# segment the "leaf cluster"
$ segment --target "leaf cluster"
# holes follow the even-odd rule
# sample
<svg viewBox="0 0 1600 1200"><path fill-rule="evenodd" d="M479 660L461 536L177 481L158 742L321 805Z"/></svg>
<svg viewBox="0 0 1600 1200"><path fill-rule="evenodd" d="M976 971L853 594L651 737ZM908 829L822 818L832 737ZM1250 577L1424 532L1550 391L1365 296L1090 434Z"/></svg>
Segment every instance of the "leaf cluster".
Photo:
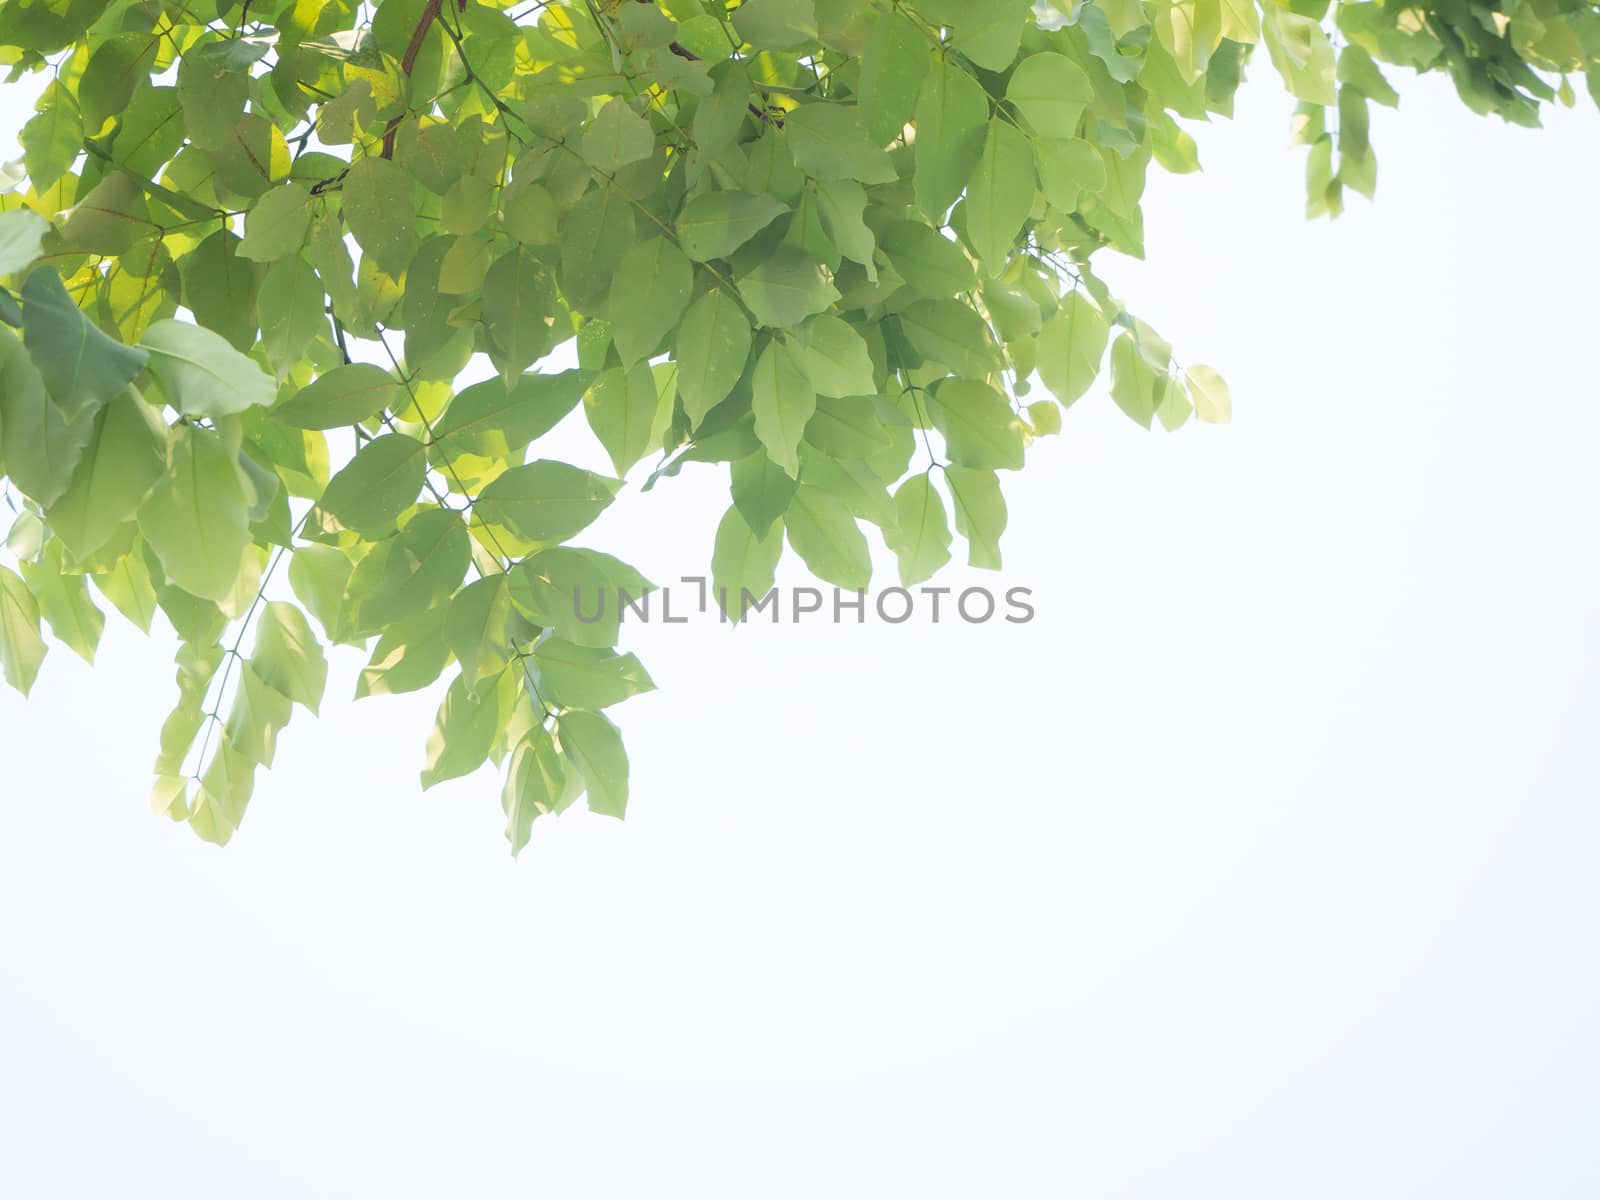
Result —
<svg viewBox="0 0 1600 1200"><path fill-rule="evenodd" d="M1182 173L1200 165L1188 124L1224 115L1258 46L1299 101L1312 214L1338 212L1346 188L1371 196L1376 180L1366 105L1397 102L1380 65L1448 72L1472 108L1529 124L1600 51L1596 7L1567 0L1400 5L1261 0L741 0L383 0L13 0L0 6L0 66L47 79L0 191L0 469L15 516L0 577L0 665L27 692L52 637L92 660L108 604L145 630L159 612L181 636L176 694L155 765L154 807L217 843L232 836L294 710L319 707L330 643L364 648L359 695L416 691L449 676L420 776L425 786L497 764L509 840L520 850L535 818L574 804L621 817L630 775L612 707L654 686L638 659L617 649L618 610L652 585L586 537L649 456L644 492L690 468L725 472L729 507L708 542L716 594L733 619L769 590L785 547L825 582L856 590L870 581L869 532L894 552L902 585L927 581L959 551L972 566L997 569L1007 515L1001 482L1109 366L1110 398L1142 427L1229 419L1229 391L1211 367L1179 368L1168 343L1113 296L1094 266L1103 250L1143 255L1142 192L1152 163ZM542 455L539 440L567 418L585 421L612 464L602 475Z"/></svg>

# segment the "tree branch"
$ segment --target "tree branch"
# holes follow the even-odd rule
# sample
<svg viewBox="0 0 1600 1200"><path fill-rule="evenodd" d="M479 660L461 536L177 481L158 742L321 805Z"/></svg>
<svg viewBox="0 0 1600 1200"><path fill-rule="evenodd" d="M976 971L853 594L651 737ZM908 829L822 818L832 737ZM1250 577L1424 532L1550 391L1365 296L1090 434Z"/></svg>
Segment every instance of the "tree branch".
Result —
<svg viewBox="0 0 1600 1200"><path fill-rule="evenodd" d="M439 16L442 6L442 0L427 0L401 59L402 72L409 79L426 37L433 23ZM397 130L408 113L391 119L384 134L381 158L392 159ZM465 12L467 0L457 0L458 11Z"/></svg>

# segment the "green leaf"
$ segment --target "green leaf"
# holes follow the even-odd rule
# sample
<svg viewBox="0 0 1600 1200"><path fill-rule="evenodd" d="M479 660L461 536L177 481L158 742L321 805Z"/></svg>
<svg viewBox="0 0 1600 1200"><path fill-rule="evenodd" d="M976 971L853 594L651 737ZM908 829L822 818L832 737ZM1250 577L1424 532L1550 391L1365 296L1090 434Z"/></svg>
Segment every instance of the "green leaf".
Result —
<svg viewBox="0 0 1600 1200"><path fill-rule="evenodd" d="M862 590L870 583L871 565L868 545L854 517L834 495L808 483L801 483L784 517L784 526L788 543L817 577L846 590Z"/></svg>
<svg viewBox="0 0 1600 1200"><path fill-rule="evenodd" d="M434 728L427 741L426 760L421 773L421 785L425 790L443 781L468 775L487 761L501 727L501 707L498 692L491 690L479 697L468 685L464 675L458 675L452 682L438 711Z"/></svg>
<svg viewBox="0 0 1600 1200"><path fill-rule="evenodd" d="M765 539L771 526L787 510L798 485L797 479L772 460L764 450L760 450L731 463L731 493L735 506L757 537Z"/></svg>
<svg viewBox="0 0 1600 1200"><path fill-rule="evenodd" d="M614 342L625 366L654 354L667 334L677 325L692 292L693 266L680 250L665 238L655 238L630 247L622 256L612 285L609 313Z"/></svg>
<svg viewBox="0 0 1600 1200"><path fill-rule="evenodd" d="M147 202L137 180L130 174L115 170L98 182L74 206L62 227L62 238L65 243L79 251L103 255L121 255L127 253L141 238L159 232L151 218Z"/></svg>
<svg viewBox="0 0 1600 1200"><path fill-rule="evenodd" d="M338 631L340 610L353 565L343 552L333 547L314 545L300 545L295 548L289 563L289 580L294 593L306 610L316 618L331 639Z"/></svg>
<svg viewBox="0 0 1600 1200"><path fill-rule="evenodd" d="M976 288L976 275L970 261L957 243L920 221L900 220L890 224L882 234L881 245L892 266L911 288L925 297L939 299L962 294Z"/></svg>
<svg viewBox="0 0 1600 1200"><path fill-rule="evenodd" d="M1032 150L1026 138L1013 124L997 118L991 121L980 159L970 183L965 211L965 226L968 237L990 276L998 276L1009 262L1017 236L1032 209L1036 184Z"/></svg>
<svg viewBox="0 0 1600 1200"><path fill-rule="evenodd" d="M819 35L814 0L746 0L733 11L732 22L739 35L745 42L759 50L784 50L815 39Z"/></svg>
<svg viewBox="0 0 1600 1200"><path fill-rule="evenodd" d="M300 251L306 241L311 214L309 192L298 183L290 182L263 195L246 216L244 238L237 252L243 258L264 262L269 262Z"/></svg>
<svg viewBox="0 0 1600 1200"><path fill-rule="evenodd" d="M781 558L784 541L782 527L770 526L761 537L755 534L737 506L728 508L718 527L712 559L712 575L714 594L724 615L736 622L743 619L750 603L761 601L773 587L777 563Z"/></svg>
<svg viewBox="0 0 1600 1200"><path fill-rule="evenodd" d="M481 492L474 511L485 522L505 526L516 536L532 543L559 544L588 526L611 503L621 486L621 480L607 478L560 462L541 460L506 471Z"/></svg>
<svg viewBox="0 0 1600 1200"><path fill-rule="evenodd" d="M1104 160L1091 143L1079 138L1041 139L1034 142L1035 162L1038 169L1040 186L1049 202L1062 212L1071 212L1079 208L1084 198L1101 192L1106 186L1108 178Z"/></svg>
<svg viewBox="0 0 1600 1200"><path fill-rule="evenodd" d="M789 210L789 206L769 195L755 195L738 191L716 191L702 194L689 202L677 218L675 226L682 249L694 261L703 261L725 258Z"/></svg>
<svg viewBox="0 0 1600 1200"><path fill-rule="evenodd" d="M1268 4L1262 13L1262 30L1271 60L1292 95L1309 103L1330 106L1336 103L1336 64L1333 49L1320 21Z"/></svg>
<svg viewBox="0 0 1600 1200"><path fill-rule="evenodd" d="M238 255L240 239L228 230L220 230L208 237L179 263L182 274L182 301L189 308L197 323L218 332L236 349L247 350L255 343L257 328L257 298L264 269Z"/></svg>
<svg viewBox="0 0 1600 1200"><path fill-rule="evenodd" d="M874 20L862 57L858 89L863 122L875 143L882 146L899 137L905 125L912 120L919 91L930 67L929 45L923 34L901 9L896 8Z"/></svg>
<svg viewBox="0 0 1600 1200"><path fill-rule="evenodd" d="M360 606L360 624L366 628L384 628L446 601L460 585L470 563L471 551L467 528L460 515L449 509L426 508L411 517L393 540L384 562L383 578Z"/></svg>
<svg viewBox="0 0 1600 1200"><path fill-rule="evenodd" d="M312 266L302 255L286 256L272 264L263 278L257 296L257 310L263 350L269 364L280 377L286 376L317 339L327 335L328 323L325 314L325 290Z"/></svg>
<svg viewBox="0 0 1600 1200"><path fill-rule="evenodd" d="M901 329L913 348L926 358L941 363L958 375L980 378L999 368L1000 359L988 326L972 308L958 300L918 300L899 314Z"/></svg>
<svg viewBox="0 0 1600 1200"><path fill-rule="evenodd" d="M987 383L961 379L946 379L927 395L930 416L945 440L951 460L962 467L1020 469L1023 465L1023 431L1010 405L1003 396Z"/></svg>
<svg viewBox="0 0 1600 1200"><path fill-rule="evenodd" d="M30 265L41 255L43 239L50 229L50 223L30 209L17 209L0 214L0 275L8 275L20 272Z"/></svg>
<svg viewBox="0 0 1600 1200"><path fill-rule="evenodd" d="M797 451L806 426L816 408L816 394L804 371L799 367L788 347L776 341L769 343L758 357L752 371L752 410L754 414L756 434L766 449L768 456L791 477L798 477L799 465Z"/></svg>
<svg viewBox="0 0 1600 1200"><path fill-rule="evenodd" d="M711 291L703 295L689 307L678 327L674 350L678 371L677 388L691 429L697 428L712 409L728 396L743 374L752 344L752 333L749 323L737 303L720 291Z"/></svg>
<svg viewBox="0 0 1600 1200"><path fill-rule="evenodd" d="M244 198L257 197L288 176L291 163L283 130L265 116L257 113L246 113L227 134L222 145L210 155L216 186Z"/></svg>
<svg viewBox="0 0 1600 1200"><path fill-rule="evenodd" d="M264 681L252 663L245 663L239 673L239 684L230 713L225 723L226 745L232 751L252 763L270 767L274 759L278 733L288 724L292 716L291 701Z"/></svg>
<svg viewBox="0 0 1600 1200"><path fill-rule="evenodd" d="M23 126L20 135L27 175L36 190L43 191L53 186L70 168L83 147L84 133L77 98L58 80L48 86L41 97L39 112Z"/></svg>
<svg viewBox="0 0 1600 1200"><path fill-rule="evenodd" d="M375 647L368 665L360 672L355 697L401 694L420 690L434 683L447 665L450 653L443 631L446 608L436 606L385 631Z"/></svg>
<svg viewBox="0 0 1600 1200"><path fill-rule="evenodd" d="M485 322L492 339L491 355L508 385L529 366L548 351L552 343L550 324L556 310L555 294L544 266L533 256L518 249L500 257L488 270L483 287L483 307Z"/></svg>
<svg viewBox="0 0 1600 1200"><path fill-rule="evenodd" d="M1160 378L1139 352L1137 342L1131 334L1122 334L1112 345L1110 358L1111 370L1111 395L1116 404L1135 422L1149 429L1153 422L1161 388Z"/></svg>
<svg viewBox="0 0 1600 1200"><path fill-rule="evenodd" d="M791 348L793 360L818 395L834 397L871 395L877 392L871 359L866 342L853 327L840 318L828 313L811 318L801 329Z"/></svg>
<svg viewBox="0 0 1600 1200"><path fill-rule="evenodd" d="M915 172L914 187L917 204L930 218L940 223L968 182L982 154L989 117L989 103L981 86L966 72L948 60L935 62L921 87L915 111L917 137L914 146Z"/></svg>
<svg viewBox="0 0 1600 1200"><path fill-rule="evenodd" d="M281 601L269 601L263 606L258 620L255 648L251 663L261 680L290 700L316 714L325 690L328 668L322 649L304 614L294 605Z"/></svg>
<svg viewBox="0 0 1600 1200"><path fill-rule="evenodd" d="M655 587L632 567L609 555L579 547L557 546L538 551L524 559L512 576L511 599L522 613L537 624L578 645L599 648L611 647L617 640L624 607L638 605Z"/></svg>
<svg viewBox="0 0 1600 1200"><path fill-rule="evenodd" d="M965 5L961 14L954 23L952 45L980 67L997 72L1006 70L1016 58L1031 0L978 0Z"/></svg>
<svg viewBox="0 0 1600 1200"><path fill-rule="evenodd" d="M502 806L507 819L506 835L515 856L529 841L532 821L538 816L562 810L567 781L560 751L548 732L536 726L514 749L502 793Z"/></svg>
<svg viewBox="0 0 1600 1200"><path fill-rule="evenodd" d="M47 509L49 527L80 560L94 553L131 518L167 467L166 430L155 414L130 391L113 399L96 417L93 432L65 492Z"/></svg>
<svg viewBox="0 0 1600 1200"><path fill-rule="evenodd" d="M844 257L862 265L870 281L877 282L877 270L875 261L876 239L872 230L865 222L864 217L868 195L862 185L852 180L829 180L816 187L816 203L824 234Z"/></svg>
<svg viewBox="0 0 1600 1200"><path fill-rule="evenodd" d="M598 713L571 711L561 715L557 721L556 734L560 751L582 776L588 795L588 805L591 811L620 819L625 815L629 779L628 762L619 731L610 721Z"/></svg>
<svg viewBox="0 0 1600 1200"><path fill-rule="evenodd" d="M113 147L114 157L119 166L141 179L160 177L163 167L184 145L184 134L181 105L175 88L161 86L153 86L140 89L127 109L120 114Z"/></svg>
<svg viewBox="0 0 1600 1200"><path fill-rule="evenodd" d="M127 619L143 632L149 632L157 604L157 598L150 577L143 546L136 541L134 549L120 557L110 570L91 577L97 588Z"/></svg>
<svg viewBox="0 0 1600 1200"><path fill-rule="evenodd" d="M841 297L824 268L797 247L783 245L743 274L737 280L738 290L760 323L765 326L783 328L797 325L808 317L823 311Z"/></svg>
<svg viewBox="0 0 1600 1200"><path fill-rule="evenodd" d="M172 447L169 472L162 477L138 510L139 529L173 583L190 593L223 604L232 597L245 548L251 540L243 480L234 459L216 432L185 425L179 429Z"/></svg>
<svg viewBox="0 0 1600 1200"><path fill-rule="evenodd" d="M219 51L218 42L195 49L180 59L177 81L177 93L182 106L185 130L196 145L209 150L216 150L222 146L243 114L249 97L249 72L230 65Z"/></svg>
<svg viewBox="0 0 1600 1200"><path fill-rule="evenodd" d="M178 320L161 320L147 327L139 346L149 354L149 367L168 401L186 416L215 418L234 415L254 406L270 406L277 397L274 379L212 331Z"/></svg>
<svg viewBox="0 0 1600 1200"><path fill-rule="evenodd" d="M408 264L416 242L416 212L412 177L396 164L371 155L357 159L351 166L342 186L342 212L357 243L389 275L398 277Z"/></svg>
<svg viewBox="0 0 1600 1200"><path fill-rule="evenodd" d="M55 638L92 665L104 626L104 616L90 598L84 574L63 573L60 543L52 541L37 562L23 561L20 565L23 576Z"/></svg>
<svg viewBox="0 0 1600 1200"><path fill-rule="evenodd" d="M25 696L29 694L47 650L40 633L40 615L37 602L25 583L17 574L4 566L0 566L0 667L7 682Z"/></svg>
<svg viewBox="0 0 1600 1200"><path fill-rule="evenodd" d="M603 372L597 377L585 397L585 413L591 428L606 451L618 476L623 476L649 449L660 417L664 396L658 389L654 373L649 363L641 362L628 369L613 368Z"/></svg>
<svg viewBox="0 0 1600 1200"><path fill-rule="evenodd" d="M1184 370L1184 379L1195 413L1199 420L1210 423L1225 424L1231 420L1231 397L1227 384L1212 367L1197 364Z"/></svg>
<svg viewBox="0 0 1600 1200"><path fill-rule="evenodd" d="M425 479L426 461L423 444L408 436L391 432L369 442L330 480L318 505L347 529L370 530L387 526L416 501Z"/></svg>
<svg viewBox="0 0 1600 1200"><path fill-rule="evenodd" d="M606 103L586 129L582 138L582 154L588 164L611 175L627 164L649 157L654 149L654 137L648 123L633 111L626 101L616 96Z"/></svg>
<svg viewBox="0 0 1600 1200"><path fill-rule="evenodd" d="M835 103L817 102L802 105L787 115L783 126L796 164L808 175L819 180L855 180L868 184L893 183L897 177L893 162L881 146L875 145L861 124L855 107Z"/></svg>
<svg viewBox="0 0 1600 1200"><path fill-rule="evenodd" d="M400 411L408 401L404 386L389 373L373 364L342 364L327 372L271 412L274 419L296 428L308 430L324 430L357 424L388 410Z"/></svg>
<svg viewBox="0 0 1600 1200"><path fill-rule="evenodd" d="M891 436L878 415L874 397L858 395L844 398L819 398L816 412L806 428L805 441L831 457L845 459L868 459L885 450L891 444Z"/></svg>
<svg viewBox="0 0 1600 1200"><path fill-rule="evenodd" d="M967 539L969 550L968 563L974 567L997 570L1001 567L999 540L1007 523L1007 511L997 477L991 470L951 466L943 474L952 493L955 530Z"/></svg>
<svg viewBox="0 0 1600 1200"><path fill-rule="evenodd" d="M826 492L841 503L854 517L871 522L883 529L892 529L895 518L893 502L882 479L863 461L834 459L806 444L801 449L801 484Z"/></svg>
<svg viewBox="0 0 1600 1200"><path fill-rule="evenodd" d="M937 491L932 486L927 472L912 476L904 482L894 496L897 519L894 531L885 535L886 542L897 558L901 585L908 588L928 580L950 560L951 535L943 503Z"/></svg>
<svg viewBox="0 0 1600 1200"><path fill-rule="evenodd" d="M107 39L90 53L78 85L86 132L99 133L108 119L125 109L139 83L147 79L156 66L158 40L153 34L126 32Z"/></svg>
<svg viewBox="0 0 1600 1200"><path fill-rule="evenodd" d="M67 293L55 268L41 267L30 273L21 290L24 343L43 381L47 393L66 421L73 422L94 412L110 398L123 390L146 364L146 352L117 342L93 324Z"/></svg>
<svg viewBox="0 0 1600 1200"><path fill-rule="evenodd" d="M1016 68L1007 85L1006 95L1040 138L1061 139L1076 137L1086 107L1094 101L1094 90L1089 78L1075 62L1060 53L1043 52L1028 55Z"/></svg>
<svg viewBox="0 0 1600 1200"><path fill-rule="evenodd" d="M1070 406L1088 390L1099 371L1108 339L1109 326L1103 314L1082 292L1074 290L1063 299L1059 313L1044 323L1038 338L1037 370L1045 385L1063 407Z"/></svg>
<svg viewBox="0 0 1600 1200"><path fill-rule="evenodd" d="M509 661L511 642L510 628L511 600L507 575L495 574L475 581L460 590L451 602L445 623L445 639L460 665L465 687L475 690L479 681L499 674Z"/></svg>
<svg viewBox="0 0 1600 1200"><path fill-rule="evenodd" d="M609 649L580 646L554 635L542 638L535 647L532 657L541 681L541 693L548 702L567 707L599 709L617 704L631 697L654 689L654 684L636 657L632 653L618 655Z"/></svg>
<svg viewBox="0 0 1600 1200"><path fill-rule="evenodd" d="M507 458L553 428L574 409L595 377L594 371L576 370L562 372L521 375L510 388L499 377L476 384L462 391L433 425L434 435L446 461L464 452L486 458Z"/></svg>
<svg viewBox="0 0 1600 1200"><path fill-rule="evenodd" d="M562 294L569 305L581 312L601 316L605 315L605 302L611 293L614 275L622 258L636 244L634 211L628 197L615 188L605 188L588 192L560 224L560 278Z"/></svg>
<svg viewBox="0 0 1600 1200"><path fill-rule="evenodd" d="M44 381L22 344L9 330L0 326L0 452L7 473L16 487L41 506L49 507L67 490L76 466L94 431L94 414L89 413L69 422L46 392Z"/></svg>

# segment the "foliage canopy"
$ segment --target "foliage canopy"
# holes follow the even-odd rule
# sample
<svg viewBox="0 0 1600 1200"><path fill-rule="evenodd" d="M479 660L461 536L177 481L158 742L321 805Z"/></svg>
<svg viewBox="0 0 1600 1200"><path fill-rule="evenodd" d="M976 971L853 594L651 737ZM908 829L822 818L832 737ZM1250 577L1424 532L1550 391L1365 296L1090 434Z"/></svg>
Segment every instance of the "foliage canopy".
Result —
<svg viewBox="0 0 1600 1200"><path fill-rule="evenodd" d="M1109 365L1111 399L1141 426L1228 419L1228 389L1211 367L1177 368L1169 344L1112 296L1093 268L1098 251L1143 254L1140 197L1152 162L1177 173L1199 167L1188 123L1228 115L1247 64L1264 55L1298 101L1310 215L1337 215L1347 189L1371 197L1376 180L1367 106L1398 103L1383 67L1447 72L1469 108L1531 126L1545 101L1573 102L1572 74L1596 91L1600 9L1579 0L1356 2L1249 0L543 0L516 7L497 0L9 0L0 7L0 65L49 75L15 161L0 174L0 470L15 517L0 575L0 659L8 682L26 693L53 638L92 661L108 604L146 631L159 611L180 635L177 703L161 734L153 805L217 843L231 837L296 705L316 712L326 681L325 642L371 646L358 695L411 691L451 676L425 755L424 786L498 763L511 846L525 845L533 818L573 804L621 817L629 790L622 740L606 709L654 685L635 656L616 652L617 621L581 622L571 597L644 593L647 580L581 538L647 454L662 455L645 488L696 463L729 475L731 507L707 543L725 607L767 592L786 542L820 579L856 590L871 572L863 524L877 527L908 587L937 573L959 535L971 564L997 568L1006 513L999 482ZM579 406L616 472L606 477L539 456L538 440ZM354 431L354 454L329 448L338 430ZM281 571L295 600L267 597Z"/></svg>

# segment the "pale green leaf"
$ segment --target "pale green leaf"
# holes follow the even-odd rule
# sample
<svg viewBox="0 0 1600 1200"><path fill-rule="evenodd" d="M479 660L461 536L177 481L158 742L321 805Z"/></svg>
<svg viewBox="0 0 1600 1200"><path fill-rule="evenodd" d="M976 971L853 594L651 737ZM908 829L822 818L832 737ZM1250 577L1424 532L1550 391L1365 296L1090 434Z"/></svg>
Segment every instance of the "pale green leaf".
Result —
<svg viewBox="0 0 1600 1200"><path fill-rule="evenodd" d="M330 481L319 502L321 508L348 529L369 530L389 525L408 507L416 502L425 477L426 463L424 447L420 442L404 434L390 433L368 442Z"/></svg>
<svg viewBox="0 0 1600 1200"><path fill-rule="evenodd" d="M847 590L863 590L870 582L871 564L868 546L855 518L841 502L829 492L802 482L784 516L784 528L789 544L816 577Z"/></svg>
<svg viewBox="0 0 1600 1200"><path fill-rule="evenodd" d="M613 501L622 481L601 476L558 461L541 460L506 471L482 491L474 510L483 521L504 526L517 536L533 543L552 544L563 542L589 525Z"/></svg>
<svg viewBox="0 0 1600 1200"><path fill-rule="evenodd" d="M113 399L96 417L93 434L64 493L47 509L50 527L76 557L83 558L97 551L118 529L128 522L167 467L167 436L156 414L130 391Z"/></svg>
<svg viewBox="0 0 1600 1200"><path fill-rule="evenodd" d="M393 375L372 364L355 363L341 365L325 373L272 411L272 418L296 428L308 430L325 430L359 423L388 410L401 411L407 399L404 387Z"/></svg>
<svg viewBox="0 0 1600 1200"><path fill-rule="evenodd" d="M693 267L682 251L662 237L636 244L627 250L617 268L612 285L609 313L614 341L625 366L654 354L667 334L676 326L692 291Z"/></svg>
<svg viewBox="0 0 1600 1200"><path fill-rule="evenodd" d="M1184 378L1198 420L1225 425L1231 420L1231 397L1227 384L1212 367L1198 364L1185 369Z"/></svg>
<svg viewBox="0 0 1600 1200"><path fill-rule="evenodd" d="M946 60L934 64L921 87L915 111L916 138L914 149L916 169L914 187L917 203L927 215L939 223L965 187L982 154L989 117L989 102L980 84L958 66Z"/></svg>
<svg viewBox="0 0 1600 1200"><path fill-rule="evenodd" d="M590 811L620 819L624 816L628 797L629 775L628 763L619 730L601 714L582 711L571 711L561 715L557 722L556 735L561 752L580 774L585 783Z"/></svg>
<svg viewBox="0 0 1600 1200"><path fill-rule="evenodd" d="M241 354L216 333L186 322L165 319L148 326L139 346L149 354L149 367L168 401L186 416L215 418L234 415L254 406L270 406L276 398L276 383L254 361Z"/></svg>
<svg viewBox="0 0 1600 1200"><path fill-rule="evenodd" d="M912 475L904 482L894 496L897 519L895 530L884 539L897 558L901 586L908 588L928 580L950 559L951 535L944 506L938 492L932 487L928 472Z"/></svg>
<svg viewBox="0 0 1600 1200"><path fill-rule="evenodd" d="M51 400L69 423L95 411L117 393L122 392L144 366L147 358L145 351L124 345L103 333L75 303L53 267L39 267L29 275L21 290L24 343Z"/></svg>
<svg viewBox="0 0 1600 1200"><path fill-rule="evenodd" d="M0 213L0 276L22 272L40 256L44 237L50 228L50 223L29 208Z"/></svg>
<svg viewBox="0 0 1600 1200"><path fill-rule="evenodd" d="M781 342L770 342L758 357L752 371L752 408L755 419L755 431L771 460L792 477L798 477L799 465L797 451L806 426L816 408L816 393L805 372L798 366L790 349Z"/></svg>
<svg viewBox="0 0 1600 1200"><path fill-rule="evenodd" d="M769 195L754 195L739 191L716 191L702 194L689 202L678 216L675 225L682 249L692 260L703 261L725 258L790 209L781 201Z"/></svg>
<svg viewBox="0 0 1600 1200"><path fill-rule="evenodd" d="M871 359L866 342L855 328L840 318L829 314L822 314L807 321L800 329L790 349L793 360L818 395L834 397L871 395L877 391Z"/></svg>
<svg viewBox="0 0 1600 1200"><path fill-rule="evenodd" d="M7 683L26 696L31 689L47 651L40 632L40 615L37 602L24 581L14 572L0 565L0 665Z"/></svg>
<svg viewBox="0 0 1600 1200"><path fill-rule="evenodd" d="M654 684L634 654L617 654L610 649L580 646L557 636L545 636L535 646L532 657L541 682L540 692L551 704L597 710L617 704L631 697L654 689Z"/></svg>
<svg viewBox="0 0 1600 1200"><path fill-rule="evenodd" d="M654 138L649 125L621 97L615 97L605 104L583 133L582 152L585 159L598 170L613 174L625 165L648 157L654 149Z"/></svg>
<svg viewBox="0 0 1600 1200"><path fill-rule="evenodd" d="M761 601L773 587L776 567L782 555L784 540L781 526L769 526L762 537L755 534L746 518L735 505L725 513L717 530L712 558L712 580L715 598L725 616L736 622L744 618L751 604Z"/></svg>
<svg viewBox="0 0 1600 1200"><path fill-rule="evenodd" d="M1086 392L1098 373L1108 340L1109 326L1103 314L1082 292L1074 290L1063 299L1060 311L1044 323L1038 338L1037 370L1045 385L1063 406L1069 406Z"/></svg>
<svg viewBox="0 0 1600 1200"><path fill-rule="evenodd" d="M1020 469L1023 465L1023 433L1019 422L1006 398L987 383L962 379L948 379L938 385L927 397L930 416L944 438L951 461L960 466L980 468Z"/></svg>
<svg viewBox="0 0 1600 1200"><path fill-rule="evenodd" d="M180 428L171 450L170 468L138 509L139 528L170 579L186 591L222 604L231 598L241 567L241 559L250 539L243 478L219 434L190 425Z"/></svg>
<svg viewBox="0 0 1600 1200"><path fill-rule="evenodd" d="M990 276L999 275L1009 262L1017 236L1032 209L1036 184L1032 151L1027 139L1014 125L998 118L991 120L979 162L970 182L965 210L965 226L968 237Z"/></svg>
<svg viewBox="0 0 1600 1200"><path fill-rule="evenodd" d="M740 275L737 282L739 291L760 323L770 327L793 327L810 316L825 310L840 297L825 268L796 247L784 245Z"/></svg>
<svg viewBox="0 0 1600 1200"><path fill-rule="evenodd" d="M678 368L677 389L691 428L697 428L710 410L727 397L742 375L751 348L752 338L750 325L737 303L720 291L711 291L697 299L684 315L676 334L674 355Z"/></svg>

